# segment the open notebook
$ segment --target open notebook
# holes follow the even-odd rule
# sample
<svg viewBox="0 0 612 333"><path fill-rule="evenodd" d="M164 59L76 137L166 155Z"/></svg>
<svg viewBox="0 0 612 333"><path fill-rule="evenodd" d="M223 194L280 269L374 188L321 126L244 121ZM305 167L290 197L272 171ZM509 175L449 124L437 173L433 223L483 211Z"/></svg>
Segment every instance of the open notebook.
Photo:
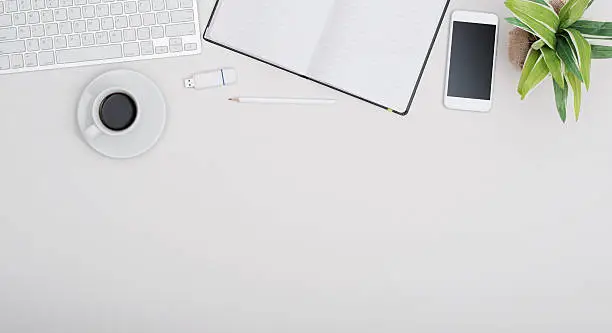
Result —
<svg viewBox="0 0 612 333"><path fill-rule="evenodd" d="M218 0L204 36L205 40L257 59L351 95L400 114L407 114L447 7L449 0L428 0L424 1L404 0Z"/></svg>

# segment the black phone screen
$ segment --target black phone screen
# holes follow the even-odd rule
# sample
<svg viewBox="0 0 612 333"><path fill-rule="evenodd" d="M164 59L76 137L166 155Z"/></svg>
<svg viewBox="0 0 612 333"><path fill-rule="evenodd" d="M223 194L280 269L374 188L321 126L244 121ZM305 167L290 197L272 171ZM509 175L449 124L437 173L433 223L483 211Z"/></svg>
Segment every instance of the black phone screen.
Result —
<svg viewBox="0 0 612 333"><path fill-rule="evenodd" d="M486 100L490 100L491 96L491 90L494 62L496 34L497 26L488 24L461 22L457 21L453 23L453 30L448 81L448 96L473 99Z"/></svg>

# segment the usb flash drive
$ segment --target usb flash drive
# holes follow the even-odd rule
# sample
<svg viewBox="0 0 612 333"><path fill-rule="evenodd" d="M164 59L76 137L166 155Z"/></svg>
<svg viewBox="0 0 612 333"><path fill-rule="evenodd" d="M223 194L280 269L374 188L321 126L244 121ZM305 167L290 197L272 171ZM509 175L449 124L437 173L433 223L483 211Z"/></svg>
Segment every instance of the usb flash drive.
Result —
<svg viewBox="0 0 612 333"><path fill-rule="evenodd" d="M194 74L192 77L185 80L184 83L185 88L192 88L198 90L226 86L234 84L237 80L237 76L235 68L223 68L219 69L210 71L206 71Z"/></svg>

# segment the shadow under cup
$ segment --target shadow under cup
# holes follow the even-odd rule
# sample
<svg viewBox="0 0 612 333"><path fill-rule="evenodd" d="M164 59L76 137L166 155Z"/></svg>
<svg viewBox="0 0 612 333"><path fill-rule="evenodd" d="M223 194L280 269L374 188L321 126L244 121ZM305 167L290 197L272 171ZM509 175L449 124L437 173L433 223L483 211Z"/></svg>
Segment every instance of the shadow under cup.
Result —
<svg viewBox="0 0 612 333"><path fill-rule="evenodd" d="M99 107L99 114L100 122L108 129L115 132L120 132L129 129L136 121L138 114L138 108L134 99L126 93L118 92L110 94L103 99Z"/></svg>

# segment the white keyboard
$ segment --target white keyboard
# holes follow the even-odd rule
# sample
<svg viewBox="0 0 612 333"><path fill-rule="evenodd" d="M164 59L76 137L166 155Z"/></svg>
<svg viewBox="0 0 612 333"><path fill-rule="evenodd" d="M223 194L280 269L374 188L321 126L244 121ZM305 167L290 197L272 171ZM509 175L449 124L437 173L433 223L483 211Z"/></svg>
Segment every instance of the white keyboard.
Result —
<svg viewBox="0 0 612 333"><path fill-rule="evenodd" d="M0 75L11 73L109 63L197 54L201 52L201 43L197 5L195 0L0 0Z"/></svg>

